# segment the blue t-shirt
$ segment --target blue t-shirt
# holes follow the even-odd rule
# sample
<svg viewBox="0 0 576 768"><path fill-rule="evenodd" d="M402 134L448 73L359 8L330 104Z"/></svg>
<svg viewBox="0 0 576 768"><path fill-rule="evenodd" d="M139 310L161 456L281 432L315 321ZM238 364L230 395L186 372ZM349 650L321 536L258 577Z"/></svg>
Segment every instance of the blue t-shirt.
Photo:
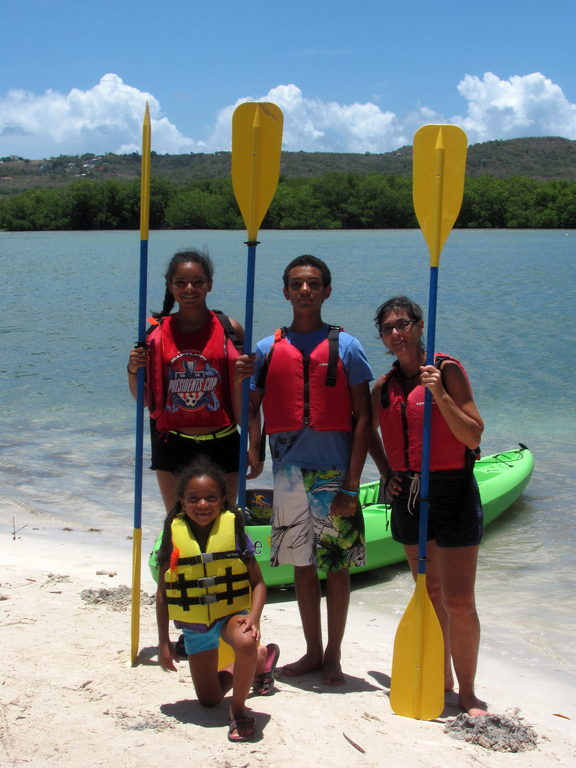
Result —
<svg viewBox="0 0 576 768"><path fill-rule="evenodd" d="M307 426L299 430L275 433L269 436L270 450L274 467L283 464L291 464L307 469L339 469L344 471L348 468L351 446L351 432L337 431L318 431ZM373 375L362 346L356 338L343 331L339 333L339 355L346 373L350 387L373 379ZM329 325L324 325L321 329L308 333L295 333L288 330L286 339L305 355L309 355L328 335ZM258 342L255 351L255 365L254 376L251 381L251 390L264 391L256 386L262 365L267 357L274 340L274 334Z"/></svg>

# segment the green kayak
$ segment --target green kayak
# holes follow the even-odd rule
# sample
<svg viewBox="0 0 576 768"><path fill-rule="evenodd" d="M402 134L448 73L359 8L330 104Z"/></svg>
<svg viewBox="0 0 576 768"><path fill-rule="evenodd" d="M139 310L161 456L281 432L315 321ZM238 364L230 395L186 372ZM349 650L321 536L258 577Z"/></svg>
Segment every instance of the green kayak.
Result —
<svg viewBox="0 0 576 768"><path fill-rule="evenodd" d="M519 448L483 457L475 465L474 473L478 483L484 512L484 526L490 524L512 505L524 491L532 475L534 460L532 453L521 443ZM405 559L403 547L392 539L390 531L390 506L379 502L379 480L361 485L359 497L364 515L367 557L365 566L350 569L352 573L366 571L397 563ZM268 587L275 587L293 583L293 567L286 565L270 568L270 528L269 521L272 510L272 491L264 489L248 489L246 502L247 512L246 529L255 546L257 559ZM148 564L153 575L157 579L157 571L155 554L160 542L158 538ZM319 572L320 577L324 578L325 574Z"/></svg>

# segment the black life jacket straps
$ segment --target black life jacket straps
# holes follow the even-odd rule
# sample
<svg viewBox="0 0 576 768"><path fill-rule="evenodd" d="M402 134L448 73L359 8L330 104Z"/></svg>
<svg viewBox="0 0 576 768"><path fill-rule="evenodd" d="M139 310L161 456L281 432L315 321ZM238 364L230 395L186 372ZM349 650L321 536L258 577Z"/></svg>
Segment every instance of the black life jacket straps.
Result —
<svg viewBox="0 0 576 768"><path fill-rule="evenodd" d="M241 597L250 593L250 587L248 581L248 574L234 574L228 567L224 575L212 577L203 577L193 580L186 580L183 574L179 574L177 581L166 586L169 591L177 591L177 596L166 594L166 604L171 605L178 605L188 611L192 605L208 605L218 602L224 602L230 605L236 597ZM206 589L224 584L226 589L217 593L204 594L194 597L188 596L187 589Z"/></svg>
<svg viewBox="0 0 576 768"><path fill-rule="evenodd" d="M238 352L243 352L243 343L236 333L228 316L220 310L212 310L219 321L224 331L226 336L232 343ZM146 331L146 335L148 335L157 327L161 325L166 316L164 316L154 313L147 319L150 324Z"/></svg>
<svg viewBox="0 0 576 768"><path fill-rule="evenodd" d="M331 325L329 328L328 339L329 348L327 374L325 382L326 386L336 387L336 383L339 353L339 339L340 327Z"/></svg>
<svg viewBox="0 0 576 768"><path fill-rule="evenodd" d="M190 565L190 566L224 559L237 559L240 553L235 550L230 551L209 553L202 553L195 556L183 558L179 558L177 564L181 566Z"/></svg>
<svg viewBox="0 0 576 768"><path fill-rule="evenodd" d="M235 515L235 538L239 549L236 554L245 565L252 559L253 555L248 549L248 541L243 518L240 508L237 507L233 510ZM263 436L262 442L265 448L265 441Z"/></svg>
<svg viewBox="0 0 576 768"><path fill-rule="evenodd" d="M238 352L242 353L243 349L243 344L241 339L237 335L231 323L229 316L219 310L212 310L223 327L225 334L230 340Z"/></svg>
<svg viewBox="0 0 576 768"><path fill-rule="evenodd" d="M325 385L333 387L336 386L336 382L339 356L339 340L340 326L330 325L327 338L329 347L328 356L328 363L325 381ZM274 348L276 336L260 370L259 376L256 384L259 389L264 389L266 378ZM280 328L280 338L285 338L287 334L287 327ZM276 335L279 335L277 330Z"/></svg>

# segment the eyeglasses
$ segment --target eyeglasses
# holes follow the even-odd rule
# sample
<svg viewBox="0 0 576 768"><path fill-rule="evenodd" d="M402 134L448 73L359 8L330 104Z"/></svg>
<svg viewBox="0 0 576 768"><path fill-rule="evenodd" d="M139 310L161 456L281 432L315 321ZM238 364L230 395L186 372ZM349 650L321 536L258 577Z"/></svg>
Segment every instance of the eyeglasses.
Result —
<svg viewBox="0 0 576 768"><path fill-rule="evenodd" d="M394 329L395 331L402 332L406 330L417 321L411 320L406 320L402 319L393 324L386 325L380 326L380 337L387 337L391 335Z"/></svg>

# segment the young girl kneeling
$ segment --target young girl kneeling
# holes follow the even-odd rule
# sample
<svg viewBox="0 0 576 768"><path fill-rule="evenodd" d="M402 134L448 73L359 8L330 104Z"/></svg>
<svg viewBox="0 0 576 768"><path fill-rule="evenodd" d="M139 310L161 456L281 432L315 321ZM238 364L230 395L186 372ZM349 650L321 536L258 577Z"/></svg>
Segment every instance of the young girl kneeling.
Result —
<svg viewBox="0 0 576 768"><path fill-rule="evenodd" d="M267 694L272 688L279 649L277 645L261 646L259 624L266 597L266 587L251 543L234 513L226 510L226 476L218 467L206 461L197 461L180 474L177 503L166 519L162 544L157 556L160 570L156 609L159 638L159 662L164 669L174 671L178 655L169 638L169 618L183 632L192 678L199 702L206 707L214 707L231 688L228 739L233 742L244 741L255 735L254 719L245 712L245 701L253 684L256 693ZM218 649L221 639L233 649L236 659L230 666L218 670Z"/></svg>

